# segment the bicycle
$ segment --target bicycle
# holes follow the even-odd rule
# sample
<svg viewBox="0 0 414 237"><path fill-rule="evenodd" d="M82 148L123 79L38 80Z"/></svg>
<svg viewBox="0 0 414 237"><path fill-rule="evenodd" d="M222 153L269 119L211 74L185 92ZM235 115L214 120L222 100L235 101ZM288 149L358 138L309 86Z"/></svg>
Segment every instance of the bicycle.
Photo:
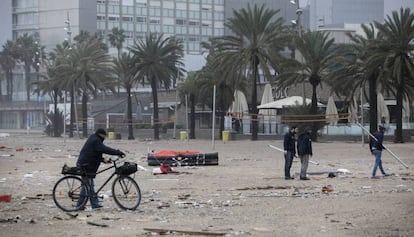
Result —
<svg viewBox="0 0 414 237"><path fill-rule="evenodd" d="M85 177L89 174L86 173L85 167L69 167L65 164L62 168L62 174L65 176L58 180L54 186L52 196L53 194L53 199L57 207L64 211L69 212L83 210L88 201L93 195L97 195L114 176L116 176L112 184L112 196L116 204L123 210L135 210L139 205L141 201L141 191L136 181L130 175L137 172L137 164L132 162L126 162L122 165L117 164L120 158L119 156L116 160L110 160L113 164L109 167L101 170L96 173L97 175L113 168L115 169L109 178L92 194L90 193L89 182L87 182L81 177ZM81 191L84 187L87 195L81 196ZM78 200L82 198L83 202L78 205Z"/></svg>

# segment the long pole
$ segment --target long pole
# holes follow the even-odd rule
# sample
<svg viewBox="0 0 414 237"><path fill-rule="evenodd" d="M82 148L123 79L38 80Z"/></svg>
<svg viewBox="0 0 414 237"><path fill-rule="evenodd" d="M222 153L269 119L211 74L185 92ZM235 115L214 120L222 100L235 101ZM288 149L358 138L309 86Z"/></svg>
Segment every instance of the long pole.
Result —
<svg viewBox="0 0 414 237"><path fill-rule="evenodd" d="M215 131L215 121L216 101L215 103L216 99L216 85L214 85L213 90L213 103L212 120L212 150L215 150L215 135L214 137Z"/></svg>
<svg viewBox="0 0 414 237"><path fill-rule="evenodd" d="M63 123L63 127L64 131L63 136L64 138L64 142L66 142L66 90L64 93L64 110Z"/></svg>
<svg viewBox="0 0 414 237"><path fill-rule="evenodd" d="M408 165L407 165L399 158L398 158L396 154L395 154L388 148L384 145L382 143L382 145L384 148L386 150L397 160L405 167L408 169L409 168ZM370 131L368 130L360 124L361 123L356 122L357 125L369 134L370 137L376 141L378 141L378 139L370 133Z"/></svg>
<svg viewBox="0 0 414 237"><path fill-rule="evenodd" d="M362 126L364 123L364 119L363 116L364 118L363 114L364 116L363 112L364 114L363 107L363 90L361 86L360 93L361 109L361 122ZM362 146L364 146L364 139L365 133L364 135L364 130L362 130Z"/></svg>

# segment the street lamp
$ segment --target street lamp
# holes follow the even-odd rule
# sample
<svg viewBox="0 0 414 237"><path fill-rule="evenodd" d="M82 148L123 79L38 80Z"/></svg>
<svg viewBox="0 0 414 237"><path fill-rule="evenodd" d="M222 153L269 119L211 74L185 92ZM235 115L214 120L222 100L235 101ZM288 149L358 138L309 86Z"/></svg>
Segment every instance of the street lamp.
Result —
<svg viewBox="0 0 414 237"><path fill-rule="evenodd" d="M302 36L302 35L301 16L303 12L303 9L300 8L299 0L291 0L290 3L296 6L296 10L295 12L297 16L297 18L298 19L290 21L297 27L297 30L299 38L303 37ZM303 105L306 105L305 90L305 82L302 83L303 95ZM300 57L301 61L302 61L302 56Z"/></svg>

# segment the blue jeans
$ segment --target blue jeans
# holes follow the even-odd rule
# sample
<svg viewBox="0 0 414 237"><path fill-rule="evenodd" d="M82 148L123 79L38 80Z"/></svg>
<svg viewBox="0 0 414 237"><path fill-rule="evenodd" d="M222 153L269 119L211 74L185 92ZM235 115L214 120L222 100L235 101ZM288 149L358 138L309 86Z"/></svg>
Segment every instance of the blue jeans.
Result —
<svg viewBox="0 0 414 237"><path fill-rule="evenodd" d="M385 175L386 174L382 166L382 162L381 158L382 152L383 151L379 150L376 149L371 152L373 153L375 157L375 161L374 166L372 173L372 176L375 176L376 174L377 169L378 167L383 175Z"/></svg>
<svg viewBox="0 0 414 237"><path fill-rule="evenodd" d="M299 157L301 161L301 165L300 178L306 178L307 174L308 164L310 155L309 154L305 154L301 156L299 156Z"/></svg>
<svg viewBox="0 0 414 237"><path fill-rule="evenodd" d="M94 187L94 178L82 177L82 179L83 181L88 183L89 185L89 192L91 196L90 197L91 206L92 208L96 208L99 207L99 203L98 198L95 192ZM82 186L82 189L80 193L80 197L77 203L77 207L78 206L83 202L86 197L86 190L85 186Z"/></svg>
<svg viewBox="0 0 414 237"><path fill-rule="evenodd" d="M290 172L291 167L293 162L294 155L295 154L290 151L287 151L287 152L284 157L285 157L285 168L284 166L285 177L291 177Z"/></svg>

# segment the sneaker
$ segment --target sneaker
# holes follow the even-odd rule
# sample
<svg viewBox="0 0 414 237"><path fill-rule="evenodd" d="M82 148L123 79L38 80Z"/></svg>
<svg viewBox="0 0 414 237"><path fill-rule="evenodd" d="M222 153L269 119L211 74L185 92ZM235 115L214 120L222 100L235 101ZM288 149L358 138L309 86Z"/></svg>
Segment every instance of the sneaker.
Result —
<svg viewBox="0 0 414 237"><path fill-rule="evenodd" d="M80 211L81 211L85 210L85 206L81 207L75 207Z"/></svg>
<svg viewBox="0 0 414 237"><path fill-rule="evenodd" d="M300 180L310 180L310 178L306 177L301 177Z"/></svg>
<svg viewBox="0 0 414 237"><path fill-rule="evenodd" d="M293 180L295 178L291 177L285 177L285 180Z"/></svg>
<svg viewBox="0 0 414 237"><path fill-rule="evenodd" d="M99 206L93 207L91 208L93 209L96 210L94 209L99 209L103 207L102 205L97 205Z"/></svg>
<svg viewBox="0 0 414 237"><path fill-rule="evenodd" d="M390 174L383 174L384 177L390 176Z"/></svg>

